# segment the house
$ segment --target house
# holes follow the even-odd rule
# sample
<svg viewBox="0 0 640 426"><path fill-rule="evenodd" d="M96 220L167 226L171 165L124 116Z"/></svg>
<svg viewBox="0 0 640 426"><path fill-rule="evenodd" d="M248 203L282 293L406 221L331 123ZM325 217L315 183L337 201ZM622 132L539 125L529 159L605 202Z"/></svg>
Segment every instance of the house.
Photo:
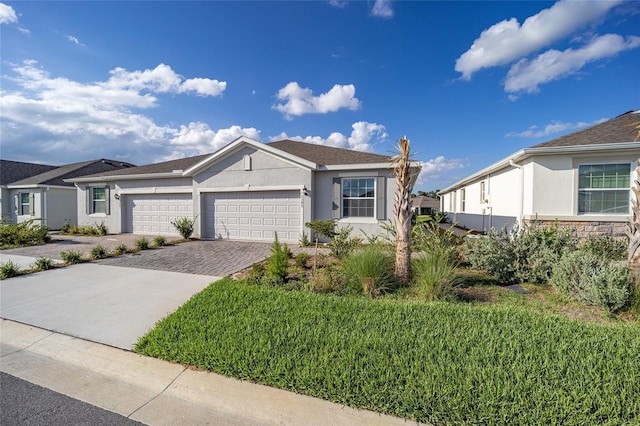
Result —
<svg viewBox="0 0 640 426"><path fill-rule="evenodd" d="M310 234L304 224L310 221L336 219L339 227L351 225L355 235L362 233L369 235L380 231L380 223L392 217L395 182L388 156L286 140L265 144L246 137L240 137L214 153L72 179L78 187L79 224L84 225L104 221L111 232L159 235L178 235L171 221L181 217L196 218L193 237L205 239L243 239L272 241L276 232L280 241L297 242L303 233Z"/></svg>
<svg viewBox="0 0 640 426"><path fill-rule="evenodd" d="M438 199L426 196L419 195L411 199L411 208L415 215L429 215L440 211L440 202Z"/></svg>
<svg viewBox="0 0 640 426"><path fill-rule="evenodd" d="M76 188L73 183L65 182L65 179L91 174L131 167L131 164L110 160L100 159L57 166L43 165L6 160L1 160L1 192L2 214L5 219L15 223L35 219L41 220L43 224L54 230L60 229L67 222L73 224L77 222Z"/></svg>
<svg viewBox="0 0 640 426"><path fill-rule="evenodd" d="M544 224L555 223L575 229L578 237L583 238L596 235L623 236L630 212L632 194L630 187L637 177L636 169L640 155L640 142L634 142L634 134L631 124L640 121L640 111L630 111L615 118L593 126L519 151L459 181L440 192L442 210L448 212L451 220L466 228L484 231L535 222Z"/></svg>

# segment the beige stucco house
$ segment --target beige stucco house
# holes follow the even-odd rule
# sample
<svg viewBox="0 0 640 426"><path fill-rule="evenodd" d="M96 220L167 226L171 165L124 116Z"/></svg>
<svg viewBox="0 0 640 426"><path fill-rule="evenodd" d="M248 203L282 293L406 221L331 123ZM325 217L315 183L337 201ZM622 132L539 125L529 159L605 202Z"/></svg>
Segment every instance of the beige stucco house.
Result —
<svg viewBox="0 0 640 426"><path fill-rule="evenodd" d="M636 176L636 169L640 155L640 142L634 142L635 134L630 124L640 121L640 111L632 111L599 124L519 151L469 176L441 191L441 208L449 213L451 220L466 228L483 231L536 221L544 223L553 222L576 229L579 238L594 235L623 236L629 215L632 195L630 188Z"/></svg>
<svg viewBox="0 0 640 426"><path fill-rule="evenodd" d="M265 144L242 136L214 153L73 179L78 189L78 221L82 225L105 221L110 232L155 235L178 235L171 221L181 217L195 218L194 237L205 239L231 239L272 241L276 232L281 241L299 241L303 232L310 236L305 223L314 220L336 219L339 226L351 225L355 236L360 232L368 235L381 231L380 224L392 216L395 179L387 156L286 140Z"/></svg>

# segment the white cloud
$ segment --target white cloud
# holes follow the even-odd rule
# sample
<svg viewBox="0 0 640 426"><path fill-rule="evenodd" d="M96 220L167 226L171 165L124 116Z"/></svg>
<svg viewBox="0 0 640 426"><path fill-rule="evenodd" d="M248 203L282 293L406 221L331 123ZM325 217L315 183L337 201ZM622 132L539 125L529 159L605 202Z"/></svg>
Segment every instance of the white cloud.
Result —
<svg viewBox="0 0 640 426"><path fill-rule="evenodd" d="M31 34L31 31L29 29L21 27L17 27L17 28L21 33L26 34Z"/></svg>
<svg viewBox="0 0 640 426"><path fill-rule="evenodd" d="M442 175L453 170L462 169L464 166L463 159L448 159L443 156L437 156L437 157L421 163L422 165L422 169L418 177L416 184L421 185L425 184L434 179L440 179Z"/></svg>
<svg viewBox="0 0 640 426"><path fill-rule="evenodd" d="M374 4L371 11L371 15L383 18L389 18L393 17L394 12L391 6L391 0L375 0Z"/></svg>
<svg viewBox="0 0 640 426"><path fill-rule="evenodd" d="M575 73L590 62L613 56L622 51L637 48L640 44L640 37L631 36L625 40L622 36L614 34L607 34L602 36L595 37L586 45L579 49L567 49L563 51L553 50L546 51L532 60L522 59L511 67L507 75L504 87L505 91L512 93L522 92L531 93L537 92L540 84L546 83Z"/></svg>
<svg viewBox="0 0 640 426"><path fill-rule="evenodd" d="M346 0L329 0L329 4L334 7L339 8L344 8L348 3L348 1Z"/></svg>
<svg viewBox="0 0 640 426"><path fill-rule="evenodd" d="M217 93L206 79L181 80L166 64L151 70L128 72L120 68L115 70L107 81L81 83L61 77L53 78L33 60L18 65L9 64L13 73L5 72L5 76L17 85L18 90L0 92L0 109L4 112L0 118L3 157L27 161L47 161L53 163L66 163L76 160L92 158L114 158L141 164L188 155L210 152L243 134L259 140L259 133L256 129L234 126L224 129L213 130L206 124L197 122L178 126L158 124L149 116L133 112L132 108L145 109L156 107L159 101L152 93L186 93L210 95Z"/></svg>
<svg viewBox="0 0 640 426"><path fill-rule="evenodd" d="M316 144L321 145L331 146L367 152L372 152L374 143L384 142L388 136L385 130L385 126L378 124L361 121L353 124L351 134L347 136L339 132L333 132L326 139L319 136L290 136L283 132L276 136L268 138L272 141L287 139Z"/></svg>
<svg viewBox="0 0 640 426"><path fill-rule="evenodd" d="M77 37L69 35L66 36L66 37L68 41L69 41L77 45L85 47L85 45L79 41L79 40Z"/></svg>
<svg viewBox="0 0 640 426"><path fill-rule="evenodd" d="M598 124L599 124L609 119L604 118L589 123L585 122L581 122L573 123L569 122L553 121L545 126L541 129L534 125L533 125L526 130L521 132L511 132L505 135L508 137L513 137L534 138L547 137L561 133L578 130Z"/></svg>
<svg viewBox="0 0 640 426"><path fill-rule="evenodd" d="M293 116L299 116L311 113L319 113L323 114L337 111L343 108L347 108L351 110L356 110L360 108L361 103L355 96L356 87L352 84L346 85L335 84L329 91L318 96L313 96L313 91L309 88L303 88L299 86L297 82L290 82L276 93L278 101L285 101L272 107L284 114L287 119L292 119Z"/></svg>
<svg viewBox="0 0 640 426"><path fill-rule="evenodd" d="M586 4L580 1L566 0L560 0L550 8L543 10L537 14L526 19L522 25L514 18L497 23L482 32L480 36L474 41L470 49L459 57L456 61L455 70L461 73L463 79L469 80L473 73L481 69L510 63L518 59L528 55L565 37L589 23L597 20L603 16L613 7L622 2L622 0L598 0L590 1Z"/></svg>
<svg viewBox="0 0 640 426"><path fill-rule="evenodd" d="M0 2L0 24L18 23L18 18L16 14L14 9L10 6Z"/></svg>

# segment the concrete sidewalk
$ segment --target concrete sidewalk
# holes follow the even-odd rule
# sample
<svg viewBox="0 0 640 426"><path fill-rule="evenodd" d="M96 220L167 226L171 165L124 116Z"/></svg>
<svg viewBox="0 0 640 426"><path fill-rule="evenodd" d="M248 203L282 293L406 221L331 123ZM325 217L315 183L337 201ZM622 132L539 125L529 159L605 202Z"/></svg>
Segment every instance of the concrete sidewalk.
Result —
<svg viewBox="0 0 640 426"><path fill-rule="evenodd" d="M130 352L3 319L0 324L0 371L149 425L199 425L203 424L242 425L406 425L417 423L366 411L356 410L326 401L244 381L224 377L212 373L188 369L183 366L135 354Z"/></svg>

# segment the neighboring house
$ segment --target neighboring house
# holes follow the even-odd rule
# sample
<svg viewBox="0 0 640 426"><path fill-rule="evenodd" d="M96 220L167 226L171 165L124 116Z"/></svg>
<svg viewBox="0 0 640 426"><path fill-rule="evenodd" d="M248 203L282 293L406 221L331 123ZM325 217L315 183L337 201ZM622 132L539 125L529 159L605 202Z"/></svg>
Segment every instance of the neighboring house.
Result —
<svg viewBox="0 0 640 426"><path fill-rule="evenodd" d="M41 220L43 224L54 230L60 229L66 221L72 224L77 224L77 192L75 186L69 182L65 182L65 179L91 174L106 172L131 167L131 164L110 160L101 159L58 166L41 165L5 160L1 160L2 192L2 215L11 222L17 223L33 219Z"/></svg>
<svg viewBox="0 0 640 426"><path fill-rule="evenodd" d="M419 195L411 199L411 208L415 215L429 215L440 211L440 202L438 199L426 196Z"/></svg>
<svg viewBox="0 0 640 426"><path fill-rule="evenodd" d="M240 239L272 241L276 232L281 241L298 242L302 233L310 234L304 223L315 220L338 219L338 226L352 225L354 235L363 232L369 235L380 231L380 223L392 217L395 182L388 156L285 140L266 144L242 136L214 153L85 177L71 179L78 187L79 222L82 226L105 220L110 232L159 235L178 235L171 221L181 217L195 218L194 237L205 239Z"/></svg>
<svg viewBox="0 0 640 426"><path fill-rule="evenodd" d="M631 213L631 186L634 181L640 155L640 142L635 142L630 124L640 121L640 111L629 112L597 125L519 151L460 181L441 191L441 209L450 212L450 220L466 228L485 231L515 224L542 223L555 223L575 229L578 237L582 238L595 235L623 236L627 220Z"/></svg>

